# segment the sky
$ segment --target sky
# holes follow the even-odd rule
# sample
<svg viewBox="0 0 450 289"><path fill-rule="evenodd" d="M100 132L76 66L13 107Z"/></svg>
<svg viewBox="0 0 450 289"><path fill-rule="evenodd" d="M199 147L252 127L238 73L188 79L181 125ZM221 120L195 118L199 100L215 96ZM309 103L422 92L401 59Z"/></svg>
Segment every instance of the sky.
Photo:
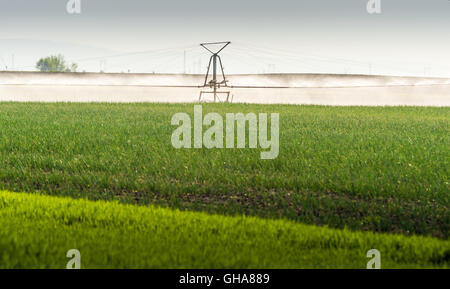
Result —
<svg viewBox="0 0 450 289"><path fill-rule="evenodd" d="M81 13L69 14L66 8L68 0L0 0L0 70L34 70L35 64L40 57L62 53L68 61L77 63L80 71L181 73L205 73L210 54L198 45L203 42L226 41L233 43L221 53L226 73L336 73L450 77L450 0L381 0L381 14L369 14L366 7L369 0L220 0L81 0Z"/></svg>

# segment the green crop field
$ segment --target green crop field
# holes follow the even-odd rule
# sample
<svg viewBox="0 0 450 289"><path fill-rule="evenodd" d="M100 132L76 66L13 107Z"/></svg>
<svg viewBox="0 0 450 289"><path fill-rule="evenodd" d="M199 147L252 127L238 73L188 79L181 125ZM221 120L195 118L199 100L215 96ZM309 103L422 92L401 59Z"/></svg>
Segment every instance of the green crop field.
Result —
<svg viewBox="0 0 450 289"><path fill-rule="evenodd" d="M193 104L76 104L0 103L0 189L34 194L0 193L1 230L0 235L0 267L64 267L66 247L79 246L85 267L178 267L186 268L333 267L365 267L367 250L374 248L381 250L383 267L449 267L449 232L450 108L380 107L338 107L228 104L203 104L203 113L280 113L280 152L276 160L260 160L261 149L174 149L171 143L172 132L171 117L178 112L193 113ZM90 200L73 200L59 197L81 198Z"/></svg>

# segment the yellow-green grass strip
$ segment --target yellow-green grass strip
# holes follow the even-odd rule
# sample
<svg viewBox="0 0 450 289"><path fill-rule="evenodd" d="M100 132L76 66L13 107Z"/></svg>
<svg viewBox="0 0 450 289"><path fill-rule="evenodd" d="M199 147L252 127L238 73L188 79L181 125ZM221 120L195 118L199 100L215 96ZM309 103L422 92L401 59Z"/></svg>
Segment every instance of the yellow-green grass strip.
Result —
<svg viewBox="0 0 450 289"><path fill-rule="evenodd" d="M95 201L0 191L0 268L65 268L68 261L66 254L70 248L81 251L81 268L295 268L365 268L368 261L366 254L369 249L378 249L381 253L381 268L414 268L449 267L450 242L430 237L397 235L334 229L301 224L286 220L273 220L254 217L211 215L199 212L185 212L152 206L139 206L115 202Z"/></svg>

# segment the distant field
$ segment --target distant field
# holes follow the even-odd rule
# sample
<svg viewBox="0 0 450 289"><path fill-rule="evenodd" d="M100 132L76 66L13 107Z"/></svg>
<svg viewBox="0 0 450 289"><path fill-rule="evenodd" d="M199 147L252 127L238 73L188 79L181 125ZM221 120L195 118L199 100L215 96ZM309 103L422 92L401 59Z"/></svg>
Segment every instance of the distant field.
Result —
<svg viewBox="0 0 450 289"><path fill-rule="evenodd" d="M240 149L202 150L176 150L171 145L170 137L175 127L170 125L171 116L178 111L192 114L193 104L74 104L0 103L0 188L12 191L39 192L43 194L100 200L117 200L127 203L144 205L153 204L184 210L190 210L229 215L244 214L268 218L282 218L309 224L368 231L424 235L448 239L450 223L449 207L450 131L450 108L431 108L397 107L393 108L293 106L280 105L206 104L202 107L205 112L278 112L280 116L280 155L275 161L264 161L259 158L259 150Z"/></svg>
<svg viewBox="0 0 450 289"><path fill-rule="evenodd" d="M369 232L355 232L304 225L284 220L268 220L252 217L228 217L191 212L183 212L160 208L125 205L114 202L95 202L0 191L0 268L65 268L69 259L65 257L68 250L75 249L81 251L81 268L365 268L367 263L366 252L374 247L382 252L381 264L383 268L449 268L450 242L432 238L377 234Z"/></svg>

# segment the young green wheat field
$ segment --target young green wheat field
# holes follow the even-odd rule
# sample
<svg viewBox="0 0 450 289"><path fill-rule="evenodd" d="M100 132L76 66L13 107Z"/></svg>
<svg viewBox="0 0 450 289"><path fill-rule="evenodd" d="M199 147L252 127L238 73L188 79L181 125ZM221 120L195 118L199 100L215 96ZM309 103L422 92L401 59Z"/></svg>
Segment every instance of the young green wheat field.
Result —
<svg viewBox="0 0 450 289"><path fill-rule="evenodd" d="M72 248L81 251L81 268L366 268L368 251L375 248L381 252L381 268L450 268L450 176L450 108L404 107L347 107L229 104L203 104L203 113L280 113L279 156L273 160L261 160L260 149L174 149L170 138L176 127L170 124L174 113L185 112L192 116L194 104L136 104L0 103L0 255L0 268L65 268L67 261L66 252Z"/></svg>

